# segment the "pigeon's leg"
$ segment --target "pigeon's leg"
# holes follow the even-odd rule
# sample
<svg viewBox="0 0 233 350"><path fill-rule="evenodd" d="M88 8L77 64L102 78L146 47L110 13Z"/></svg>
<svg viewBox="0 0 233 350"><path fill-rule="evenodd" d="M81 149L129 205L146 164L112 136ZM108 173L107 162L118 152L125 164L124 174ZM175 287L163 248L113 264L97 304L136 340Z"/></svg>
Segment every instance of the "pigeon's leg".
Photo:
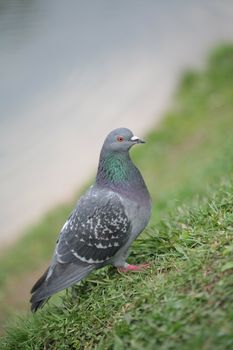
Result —
<svg viewBox="0 0 233 350"><path fill-rule="evenodd" d="M117 267L117 269L119 273L126 272L131 272L129 271L135 272L139 272L149 268L150 266L150 264L148 263L144 263L137 265L133 265L126 263L125 262L124 266L121 266Z"/></svg>
<svg viewBox="0 0 233 350"><path fill-rule="evenodd" d="M113 262L113 265L117 268L118 272L131 272L129 271L136 272L142 271L145 269L149 268L150 266L151 265L147 263L143 263L138 265L133 265L129 264L126 262L126 258L128 257L129 252L129 248L123 247L126 249L123 249L117 253Z"/></svg>

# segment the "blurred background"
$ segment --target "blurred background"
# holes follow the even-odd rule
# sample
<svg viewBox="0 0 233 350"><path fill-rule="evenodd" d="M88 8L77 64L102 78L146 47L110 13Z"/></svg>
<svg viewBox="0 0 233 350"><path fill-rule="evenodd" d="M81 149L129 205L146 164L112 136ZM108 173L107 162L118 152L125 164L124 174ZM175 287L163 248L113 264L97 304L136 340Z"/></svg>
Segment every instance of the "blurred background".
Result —
<svg viewBox="0 0 233 350"><path fill-rule="evenodd" d="M179 73L187 67L201 65L208 50L219 42L233 39L233 5L231 0L160 1L150 0L108 1L83 1L39 0L0 0L0 182L1 186L0 207L0 243L2 247L16 239L28 225L34 222L52 206L60 202L70 199L74 192L87 181L96 168L99 151L104 137L111 129L121 126L129 127L139 136L145 134L162 114L174 90Z"/></svg>
<svg viewBox="0 0 233 350"><path fill-rule="evenodd" d="M138 147L133 154L149 186L154 205L152 223L157 221L172 208L176 208L177 202L188 203L196 196L203 194L210 182L220 178L232 172L232 118L233 46L226 46L233 41L233 0L175 0L171 1L149 0L62 1L58 0L0 0L0 226L0 334L4 323L19 313L28 311L30 288L47 266L52 254L56 238L79 195L94 176L103 139L114 128L123 126L132 129L135 134L146 138L148 142L145 147ZM219 46L214 55L209 53Z"/></svg>

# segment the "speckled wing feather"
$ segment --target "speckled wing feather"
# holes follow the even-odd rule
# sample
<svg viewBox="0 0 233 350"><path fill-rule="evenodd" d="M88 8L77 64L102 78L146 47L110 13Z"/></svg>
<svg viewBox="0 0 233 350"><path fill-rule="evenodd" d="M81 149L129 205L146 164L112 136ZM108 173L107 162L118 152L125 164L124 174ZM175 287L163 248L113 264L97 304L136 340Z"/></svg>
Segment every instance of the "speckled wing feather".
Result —
<svg viewBox="0 0 233 350"><path fill-rule="evenodd" d="M92 188L85 196L81 198L73 212L63 228L56 249L56 258L59 263L68 263L80 261L90 264L103 264L114 256L117 251L123 246L128 239L130 232L130 223L124 209L124 207L119 197L111 191Z"/></svg>
<svg viewBox="0 0 233 350"><path fill-rule="evenodd" d="M35 310L42 305L44 299L47 298L56 292L68 287L79 281L87 275L94 269L105 265L125 243L128 239L131 231L131 226L119 196L108 190L101 189L97 189L93 187L79 200L76 207L62 229L57 244L53 259L50 267L32 289L33 294L31 299L32 305L32 310Z"/></svg>

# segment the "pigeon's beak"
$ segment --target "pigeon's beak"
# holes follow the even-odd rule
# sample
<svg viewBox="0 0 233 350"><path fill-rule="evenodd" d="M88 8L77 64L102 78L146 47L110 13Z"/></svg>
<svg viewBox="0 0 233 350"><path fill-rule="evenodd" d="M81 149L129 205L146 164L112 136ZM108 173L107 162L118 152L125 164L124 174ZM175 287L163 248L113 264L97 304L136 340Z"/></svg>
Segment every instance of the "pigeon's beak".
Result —
<svg viewBox="0 0 233 350"><path fill-rule="evenodd" d="M134 135L135 136L132 136L130 140L134 142L135 143L139 144L140 143L145 143L145 141Z"/></svg>

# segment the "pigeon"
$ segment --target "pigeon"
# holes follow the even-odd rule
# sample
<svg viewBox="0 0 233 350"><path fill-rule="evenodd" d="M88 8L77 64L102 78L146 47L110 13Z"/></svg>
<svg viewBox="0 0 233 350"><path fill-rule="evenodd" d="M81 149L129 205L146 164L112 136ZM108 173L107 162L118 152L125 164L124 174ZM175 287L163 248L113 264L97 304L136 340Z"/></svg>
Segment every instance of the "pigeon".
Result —
<svg viewBox="0 0 233 350"><path fill-rule="evenodd" d="M34 285L31 291L31 310L34 312L43 305L53 294L71 286L82 280L93 271L110 264L117 268L119 272L138 271L149 267L149 264L130 265L126 262L131 244L144 229L148 223L151 212L151 197L141 174L130 158L129 151L133 145L146 143L126 128L118 128L108 134L102 146L96 178L94 183L78 201L74 209L61 230L50 266Z"/></svg>

